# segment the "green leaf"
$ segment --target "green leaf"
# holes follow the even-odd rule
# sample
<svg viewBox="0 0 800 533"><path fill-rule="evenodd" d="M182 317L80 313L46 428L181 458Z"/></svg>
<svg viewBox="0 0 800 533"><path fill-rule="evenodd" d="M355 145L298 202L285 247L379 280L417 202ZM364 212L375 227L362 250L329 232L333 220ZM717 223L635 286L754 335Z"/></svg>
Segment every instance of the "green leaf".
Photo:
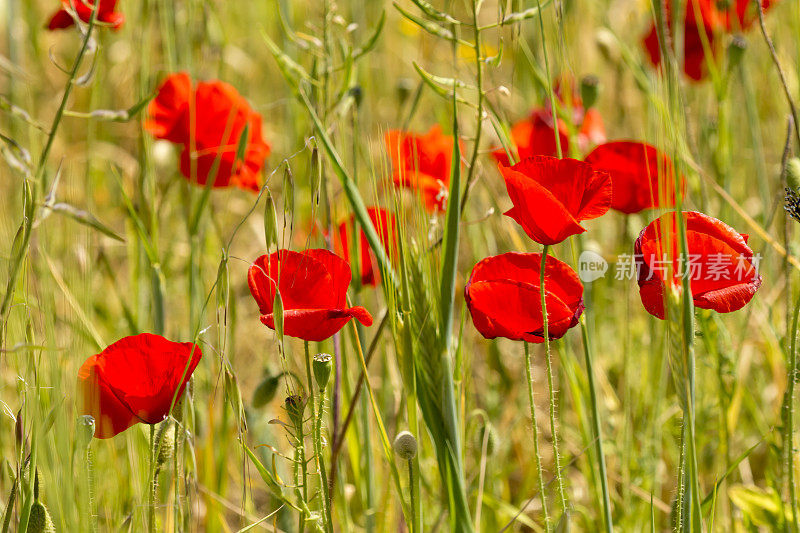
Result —
<svg viewBox="0 0 800 533"><path fill-rule="evenodd" d="M267 484L267 486L274 496L278 498L282 501L286 502L282 487L276 480L268 469L261 462L248 446L243 445L246 454L256 468L263 481Z"/></svg>
<svg viewBox="0 0 800 533"><path fill-rule="evenodd" d="M780 514L784 514L786 520L792 520L791 512L788 508L781 512L783 507L779 495L771 488L763 489L755 486L735 485L728 488L728 494L732 501L753 524L759 526L771 526L784 522Z"/></svg>

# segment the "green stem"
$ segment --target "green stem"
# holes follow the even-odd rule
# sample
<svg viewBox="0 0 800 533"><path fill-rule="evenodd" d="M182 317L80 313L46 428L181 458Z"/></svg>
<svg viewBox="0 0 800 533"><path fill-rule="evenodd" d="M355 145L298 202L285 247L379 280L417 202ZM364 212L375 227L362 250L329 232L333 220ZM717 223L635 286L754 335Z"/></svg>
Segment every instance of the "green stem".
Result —
<svg viewBox="0 0 800 533"><path fill-rule="evenodd" d="M462 217L465 211L467 200L474 181L477 175L476 171L477 157L479 152L481 135L482 134L484 94L482 87L483 75L483 60L481 50L481 29L478 24L478 15L480 8L480 0L473 0L472 3L475 34L474 50L476 58L477 115L476 120L476 129L472 152L471 154L464 193L460 205L460 213Z"/></svg>
<svg viewBox="0 0 800 533"><path fill-rule="evenodd" d="M600 485L603 499L602 503L605 529L606 533L613 533L613 522L607 471L598 405L593 364L593 350L586 317L588 312L585 310L579 321L581 330L583 349L587 375L587 382L589 390L589 399L592 421L592 430L598 464ZM572 245L573 260L577 264L578 260L576 247Z"/></svg>
<svg viewBox="0 0 800 533"><path fill-rule="evenodd" d="M540 293L543 328L543 335L545 350L546 374L548 383L549 401L549 412L552 435L552 444L555 464L554 468L555 476L561 504L562 514L566 513L567 507L567 501L561 469L558 437L556 407L556 396L554 386L550 345L548 321L546 303L546 291L545 286L546 262L549 246L544 244L541 256L540 279Z"/></svg>
<svg viewBox="0 0 800 533"><path fill-rule="evenodd" d="M147 509L148 521L148 532L152 533L156 532L155 507L156 477L155 473L156 467L156 446L155 425L149 424L150 432L149 460L148 493L148 505Z"/></svg>
<svg viewBox="0 0 800 533"><path fill-rule="evenodd" d="M538 478L539 490L546 532L552 529L547 509L545 487L541 456L539 448L539 442L538 425L536 419L536 413L533 390L533 381L531 369L531 358L528 343L524 341L526 379L532 427L534 454Z"/></svg>
<svg viewBox="0 0 800 533"><path fill-rule="evenodd" d="M95 508L95 494L93 468L93 456L91 448L91 440L86 447L86 471L87 493L88 519L90 531L93 533L97 532L97 514Z"/></svg>
<svg viewBox="0 0 800 533"><path fill-rule="evenodd" d="M580 321L589 392L593 435L598 464L599 474L603 500L603 511L605 531L609 533L613 533L613 523L607 472L602 433L601 429L594 375L592 350L585 315L580 320Z"/></svg>
<svg viewBox="0 0 800 533"><path fill-rule="evenodd" d="M408 475L409 479L410 496L411 522L412 528L410 533L419 533L420 530L415 529L417 526L416 501L414 487L415 486L414 479L414 460L410 458L407 462Z"/></svg>
<svg viewBox="0 0 800 533"><path fill-rule="evenodd" d="M789 379L784 399L784 407L786 419L786 431L784 437L784 447L786 455L786 464L792 514L792 532L797 533L800 529L798 522L797 490L794 469L794 389L797 376L797 337L798 319L800 315L800 297L798 297L793 314L790 347L790 364Z"/></svg>

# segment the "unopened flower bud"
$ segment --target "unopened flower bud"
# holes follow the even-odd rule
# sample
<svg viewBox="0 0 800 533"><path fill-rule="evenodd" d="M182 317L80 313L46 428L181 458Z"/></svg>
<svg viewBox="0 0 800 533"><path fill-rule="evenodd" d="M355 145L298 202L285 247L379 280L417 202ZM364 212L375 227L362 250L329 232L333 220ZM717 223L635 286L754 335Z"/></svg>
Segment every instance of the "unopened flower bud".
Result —
<svg viewBox="0 0 800 533"><path fill-rule="evenodd" d="M484 441L486 441L486 452L487 456L492 456L496 450L499 438L496 430L491 422L487 422L478 430L477 435L476 444L478 449L482 450L484 445Z"/></svg>
<svg viewBox="0 0 800 533"><path fill-rule="evenodd" d="M37 500L31 506L27 530L27 533L54 533L56 530L51 517L47 509L43 503Z"/></svg>
<svg viewBox="0 0 800 533"><path fill-rule="evenodd" d="M280 383L282 373L273 376L269 375L267 376L259 383L254 392L252 402L254 408L260 408L272 401L276 394Z"/></svg>
<svg viewBox="0 0 800 533"><path fill-rule="evenodd" d="M800 159L796 157L791 157L787 163L786 174L787 186L797 192L800 188Z"/></svg>
<svg viewBox="0 0 800 533"><path fill-rule="evenodd" d="M582 78L580 88L580 93L582 102L584 109L588 109L594 106L597 100L599 92L599 80L597 76L593 75L587 75Z"/></svg>
<svg viewBox="0 0 800 533"><path fill-rule="evenodd" d="M398 456L405 460L412 460L417 454L418 444L416 439L409 431L401 431L396 437L393 444L393 449Z"/></svg>
<svg viewBox="0 0 800 533"><path fill-rule="evenodd" d="M303 422L306 402L301 395L290 395L285 400L285 408L292 422L297 426L301 426Z"/></svg>
<svg viewBox="0 0 800 533"><path fill-rule="evenodd" d="M733 36L728 46L728 64L731 69L735 68L739 65L747 47L747 42L742 34L738 34Z"/></svg>
<svg viewBox="0 0 800 533"><path fill-rule="evenodd" d="M316 383L320 390L320 391L324 391L328 383L330 376L333 364L331 355L326 353L320 353L315 355L313 361L313 371Z"/></svg>
<svg viewBox="0 0 800 533"><path fill-rule="evenodd" d="M174 424L167 421L168 427L165 429L161 438L157 460L157 468L160 468L172 458L174 450L175 436L176 429Z"/></svg>
<svg viewBox="0 0 800 533"><path fill-rule="evenodd" d="M355 85L349 89L349 94L354 100L356 107L360 107L360 105L363 99L363 91L360 85Z"/></svg>
<svg viewBox="0 0 800 533"><path fill-rule="evenodd" d="M82 415L78 417L77 423L78 441L84 448L89 445L95 433L95 421L93 417L89 415Z"/></svg>

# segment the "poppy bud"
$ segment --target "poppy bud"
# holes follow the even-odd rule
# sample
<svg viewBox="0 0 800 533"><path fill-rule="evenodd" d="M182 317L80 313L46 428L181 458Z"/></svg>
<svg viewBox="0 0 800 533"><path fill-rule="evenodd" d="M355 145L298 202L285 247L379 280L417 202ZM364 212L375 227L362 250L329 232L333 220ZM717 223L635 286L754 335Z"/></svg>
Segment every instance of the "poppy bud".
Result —
<svg viewBox="0 0 800 533"><path fill-rule="evenodd" d="M396 437L393 444L393 449L398 456L405 460L412 460L417 454L418 444L416 439L409 431L401 431Z"/></svg>
<svg viewBox="0 0 800 533"><path fill-rule="evenodd" d="M77 423L78 441L83 447L88 446L95 434L95 419L90 415L82 415L78 417Z"/></svg>
<svg viewBox="0 0 800 533"><path fill-rule="evenodd" d="M747 47L747 43L743 35L738 34L733 36L728 46L728 54L729 68L733 69L738 66Z"/></svg>
<svg viewBox="0 0 800 533"><path fill-rule="evenodd" d="M53 522L47 509L44 504L37 500L31 506L27 529L27 533L54 533L56 530Z"/></svg>
<svg viewBox="0 0 800 533"><path fill-rule="evenodd" d="M24 433L24 428L22 418L22 407L17 413L15 424L15 438L16 444L18 449L21 449L23 443Z"/></svg>
<svg viewBox="0 0 800 533"><path fill-rule="evenodd" d="M787 161L786 175L787 185L790 189L796 191L800 190L800 160L796 157L793 157Z"/></svg>
<svg viewBox="0 0 800 533"><path fill-rule="evenodd" d="M496 430L492 423L488 421L478 430L476 442L476 445L479 450L483 450L484 440L486 440L486 452L487 456L492 456L496 450L499 438Z"/></svg>
<svg viewBox="0 0 800 533"><path fill-rule="evenodd" d="M164 431L160 441L159 451L157 459L157 469L159 469L172 458L174 450L175 436L176 429L174 424L167 421L168 425Z"/></svg>
<svg viewBox="0 0 800 533"><path fill-rule="evenodd" d="M266 376L256 388L253 394L252 404L256 408L260 408L273 400L280 384L280 379L283 373L272 376Z"/></svg>
<svg viewBox="0 0 800 533"><path fill-rule="evenodd" d="M297 426L301 426L303 422L306 403L305 399L300 395L290 395L285 400L285 408L292 422Z"/></svg>
<svg viewBox="0 0 800 533"><path fill-rule="evenodd" d="M405 103L412 91L414 86L413 82L407 78L402 78L398 80L396 88L397 92L398 99L401 105Z"/></svg>
<svg viewBox="0 0 800 533"><path fill-rule="evenodd" d="M599 91L599 80L597 76L593 75L588 75L581 78L580 92L581 98L584 108L588 110L596 103Z"/></svg>
<svg viewBox="0 0 800 533"><path fill-rule="evenodd" d="M363 91L360 85L356 85L351 87L348 92L350 96L354 99L356 106L359 107L363 99Z"/></svg>
<svg viewBox="0 0 800 533"><path fill-rule="evenodd" d="M313 371L316 383L320 390L320 391L324 391L329 380L332 368L332 355L325 353L320 353L315 355L313 361Z"/></svg>

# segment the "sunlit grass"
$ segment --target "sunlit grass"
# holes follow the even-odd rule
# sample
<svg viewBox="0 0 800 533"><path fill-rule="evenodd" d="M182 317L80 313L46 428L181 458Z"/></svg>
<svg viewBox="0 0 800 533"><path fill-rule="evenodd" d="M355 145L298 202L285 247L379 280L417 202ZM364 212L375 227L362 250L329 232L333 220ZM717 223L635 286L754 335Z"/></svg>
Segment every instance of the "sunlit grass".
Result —
<svg viewBox="0 0 800 533"><path fill-rule="evenodd" d="M744 51L725 34L705 82L687 81L678 64L655 70L640 43L650 23L661 16L659 2L573 2L457 1L224 2L213 0L119 0L127 21L119 31L95 24L88 39L75 28L54 33L43 29L58 0L0 1L0 132L2 139L0 233L0 340L0 531L22 531L43 502L57 531L297 531L544 531L546 527L622 531L668 530L680 516L685 531L793 530L797 520L796 426L790 370L796 367L797 247L793 220L784 216L785 162L799 148L784 89L758 22L743 34ZM490 254L543 251L504 213L511 205L491 150L512 148L510 126L554 98L556 79L579 81L591 74L599 79L598 109L608 139L643 140L665 150L687 182L683 209L705 212L750 235L749 245L759 256L763 284L751 302L736 313L720 314L676 301L671 321L661 322L644 311L633 279L621 267L641 229L666 210L653 209L630 215L613 212L584 223L587 232L549 248L547 253L575 267L581 250L594 250L610 263L604 278L585 283L582 325L550 343L554 394L550 398L544 345L485 339L475 330L462 293L472 266ZM279 249L328 248L331 233L351 214L368 235L382 282L376 287L351 285L348 304L365 306L375 319L371 328L350 322L333 339L307 344L264 327L247 286L247 270L256 258ZM273 148L262 173L262 193L192 186L178 171L178 148L143 131L144 106L168 73L184 70L197 80L220 79L233 85L263 118L263 135ZM75 384L83 360L122 337L142 332L161 333L172 341L197 341L204 355L183 398L160 426L137 424L110 440L88 439ZM393 187L385 136L387 130L427 131L434 123L459 137L460 164L451 168L448 212L430 213L412 190ZM784 0L766 11L764 23L794 101L800 85L800 5ZM385 251L365 209L377 204L396 213L398 245ZM314 389L313 357L330 353L335 363L327 386ZM406 455L392 445L403 430L415 436L418 453ZM285 400L293 394L309 400L302 419L292 420ZM531 407L536 409L541 478L531 432ZM590 150L573 141L563 154L582 158ZM677 503L682 487L692 487L692 505ZM680 471L695 444L697 468ZM579 125L568 123L567 134L575 142ZM530 350L531 394L524 364ZM570 117L569 100L555 112Z"/></svg>

